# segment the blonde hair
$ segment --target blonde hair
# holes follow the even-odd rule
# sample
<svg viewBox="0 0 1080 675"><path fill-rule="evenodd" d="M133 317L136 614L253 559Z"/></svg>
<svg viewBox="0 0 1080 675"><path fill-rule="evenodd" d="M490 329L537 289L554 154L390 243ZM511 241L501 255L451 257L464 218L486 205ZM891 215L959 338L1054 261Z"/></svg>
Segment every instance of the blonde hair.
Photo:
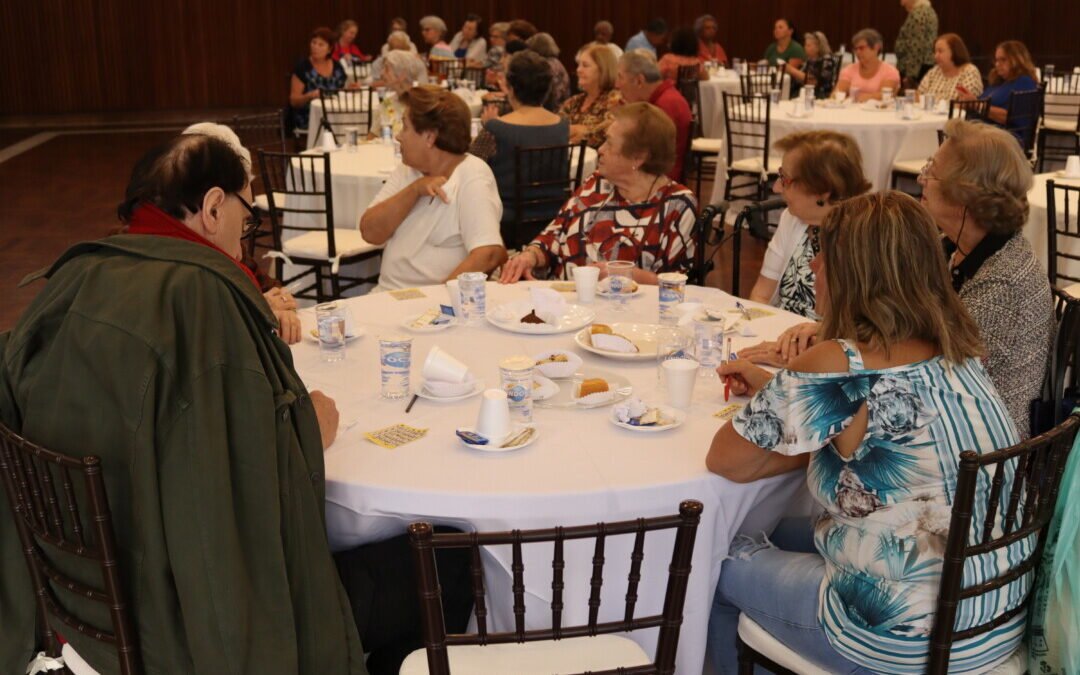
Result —
<svg viewBox="0 0 1080 675"><path fill-rule="evenodd" d="M657 176L665 175L673 168L676 156L676 129L670 117L656 106L645 102L636 102L616 108L612 113L615 120L626 120L633 126L626 134L621 151L624 157L646 156L639 168L642 172Z"/></svg>
<svg viewBox="0 0 1080 675"><path fill-rule="evenodd" d="M829 201L840 201L867 192L872 186L866 179L863 171L861 152L853 137L838 132L822 130L791 133L775 143L774 147L783 153L797 152L797 167L788 167L810 194L829 194Z"/></svg>
<svg viewBox="0 0 1080 675"><path fill-rule="evenodd" d="M832 209L821 225L820 238L828 295L820 335L824 339L846 338L866 343L887 353L892 345L907 339L922 339L939 346L946 360L955 364L984 353L977 326L953 289L942 252L939 233L928 212L910 196L897 191L883 191L850 199Z"/></svg>
<svg viewBox="0 0 1080 675"><path fill-rule="evenodd" d="M966 208L970 217L994 234L1010 234L1020 231L1028 221L1029 207L1027 195L1033 186L1033 172L1014 136L1005 130L991 125L959 119L947 121L945 128L946 141L938 151L937 157L949 160L935 165L935 177L946 200Z"/></svg>
<svg viewBox="0 0 1080 675"><path fill-rule="evenodd" d="M611 49L606 44L595 44L583 52L597 65L599 73L599 78L600 92L604 93L614 89L618 66L618 61Z"/></svg>

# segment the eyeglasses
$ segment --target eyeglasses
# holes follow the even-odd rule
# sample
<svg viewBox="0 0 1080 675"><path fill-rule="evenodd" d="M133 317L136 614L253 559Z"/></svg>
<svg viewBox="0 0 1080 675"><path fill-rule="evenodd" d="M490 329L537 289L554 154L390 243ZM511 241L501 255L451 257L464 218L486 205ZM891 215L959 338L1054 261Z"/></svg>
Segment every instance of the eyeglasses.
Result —
<svg viewBox="0 0 1080 675"><path fill-rule="evenodd" d="M930 180L938 180L938 178L931 173L934 165L934 157L931 155L921 169L918 178L920 182L924 183Z"/></svg>
<svg viewBox="0 0 1080 675"><path fill-rule="evenodd" d="M250 203L237 193L232 193L241 203L248 212L249 216L241 233L241 239L247 239L253 237L261 224L261 220L258 214Z"/></svg>
<svg viewBox="0 0 1080 675"><path fill-rule="evenodd" d="M798 178L788 175L785 171L783 167L778 168L778 179L783 187L784 189L790 188L792 184L798 180Z"/></svg>

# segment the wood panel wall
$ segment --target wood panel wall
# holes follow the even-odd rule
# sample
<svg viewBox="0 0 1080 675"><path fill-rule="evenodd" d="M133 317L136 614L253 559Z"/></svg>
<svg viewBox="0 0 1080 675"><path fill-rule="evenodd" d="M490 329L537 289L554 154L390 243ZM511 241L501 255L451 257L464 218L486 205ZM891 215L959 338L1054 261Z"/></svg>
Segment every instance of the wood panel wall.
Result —
<svg viewBox="0 0 1080 675"><path fill-rule="evenodd" d="M593 22L606 17L615 24L617 41L622 43L653 16L664 16L672 26L689 25L699 14L711 13L719 20L721 41L730 56L757 57L771 39L772 21L786 15L802 30L823 30L835 47L861 27L877 27L890 46L906 14L896 0L680 0L671 3L658 0L413 0L396 2L361 0L182 0L37 0L0 2L0 76L3 88L0 115L153 110L181 110L272 106L285 104L288 76L296 60L306 54L308 37L314 26L335 24L346 17L360 22L359 46L369 53L382 45L390 18L400 15L408 19L413 40L419 43L418 19L427 14L441 15L454 32L467 12L476 11L486 19L526 18L553 35L562 48L568 68L578 47L590 39ZM1041 61L1068 67L1080 63L1080 0L936 0L942 30L961 33L974 55L988 55L999 40L1022 39Z"/></svg>

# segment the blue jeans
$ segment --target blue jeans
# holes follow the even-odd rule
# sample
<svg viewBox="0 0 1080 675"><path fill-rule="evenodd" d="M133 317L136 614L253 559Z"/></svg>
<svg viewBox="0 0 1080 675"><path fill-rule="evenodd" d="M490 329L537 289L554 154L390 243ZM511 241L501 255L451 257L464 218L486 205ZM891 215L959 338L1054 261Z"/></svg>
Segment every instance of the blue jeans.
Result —
<svg viewBox="0 0 1080 675"><path fill-rule="evenodd" d="M782 521L770 537L773 546L743 538L732 543L730 558L723 563L710 617L708 643L708 659L720 673L735 675L738 671L736 640L739 614L743 612L793 651L831 673L859 675L872 672L844 658L831 646L818 618L819 589L825 573L825 562L814 546L812 525L809 518L791 518Z"/></svg>

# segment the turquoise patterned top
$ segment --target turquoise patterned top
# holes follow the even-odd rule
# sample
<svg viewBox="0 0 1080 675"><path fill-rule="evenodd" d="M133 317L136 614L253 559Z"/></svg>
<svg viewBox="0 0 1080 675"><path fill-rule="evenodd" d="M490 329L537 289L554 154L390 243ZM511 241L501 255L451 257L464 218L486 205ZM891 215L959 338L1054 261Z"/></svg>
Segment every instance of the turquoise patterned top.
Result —
<svg viewBox="0 0 1080 675"><path fill-rule="evenodd" d="M873 671L889 673L925 673L960 453L968 449L986 453L1018 443L1018 433L979 359L951 365L941 357L894 368L867 370L855 345L840 341L849 359L850 373L805 373L781 370L732 421L737 434L759 447L787 455L812 453L806 477L811 494L826 510L815 526L815 544L827 564L819 608L821 622L834 648L848 659ZM953 645L951 673L982 672L1013 653L1022 638L1026 616L1022 613L994 631ZM992 594L960 603L957 631L981 624L1022 603L1032 581L1029 574ZM964 584L979 584L1006 571L1034 547L1034 537L969 562L964 572ZM865 403L869 414L866 434L850 459L845 459L830 442L850 424ZM981 535L990 475L980 475L972 528L972 544ZM1007 465L1002 501L1008 500L1014 466ZM1008 504L1001 504L997 529Z"/></svg>

